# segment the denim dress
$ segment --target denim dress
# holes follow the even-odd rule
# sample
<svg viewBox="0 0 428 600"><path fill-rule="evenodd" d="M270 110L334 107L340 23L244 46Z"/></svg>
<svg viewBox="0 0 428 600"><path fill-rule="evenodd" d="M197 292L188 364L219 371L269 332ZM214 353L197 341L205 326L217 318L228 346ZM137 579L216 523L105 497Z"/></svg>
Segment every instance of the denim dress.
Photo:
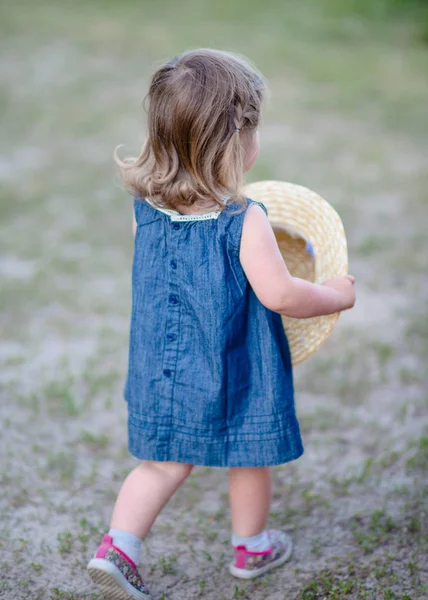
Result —
<svg viewBox="0 0 428 600"><path fill-rule="evenodd" d="M128 374L125 391L128 408L129 450L137 459L167 461L218 467L260 467L281 464L298 458L304 452L295 411L292 370L288 344L280 316L262 305L251 288L239 260L240 242L244 217L252 201L248 199L246 209L238 213L236 205L227 206L223 211L197 215L183 215L178 212L154 208L146 200L134 199L134 206L137 225L132 276L132 307Z"/></svg>

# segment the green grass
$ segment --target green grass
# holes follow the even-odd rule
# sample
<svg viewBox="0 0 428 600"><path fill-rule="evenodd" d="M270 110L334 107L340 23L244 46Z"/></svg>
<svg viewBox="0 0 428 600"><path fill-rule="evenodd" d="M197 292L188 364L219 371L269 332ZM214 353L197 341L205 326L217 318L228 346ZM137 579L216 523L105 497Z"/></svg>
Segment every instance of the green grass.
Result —
<svg viewBox="0 0 428 600"><path fill-rule="evenodd" d="M0 274L2 278L0 304L3 438L1 521L2 576L0 593L14 600L99 600L86 577L85 566L106 528L120 484L135 464L126 451L126 406L122 398L128 339L132 245L130 230L131 202L121 188L111 156L116 144L124 143L126 153L138 152L144 136L144 113L140 104L155 65L189 47L212 46L248 54L270 81L271 94L261 127L262 155L247 180L284 179L310 186L333 204L342 216L348 237L350 268L357 276L357 304L352 314L343 316L325 346L296 372L296 406L307 450L301 461L274 468L275 489L269 524L291 532L299 545L294 564L256 582L239 583L224 576L230 559L227 481L224 471L198 468L168 505L145 543L143 569L158 598L197 597L207 600L254 598L417 600L424 598L428 549L426 514L427 431L423 428L427 405L427 316L425 308L428 246L426 232L428 122L426 118L428 41L427 3L401 0L324 0L172 1L52 0L22 0L0 6L0 109L3 117L0 144ZM330 557L331 547L341 560Z"/></svg>
<svg viewBox="0 0 428 600"><path fill-rule="evenodd" d="M72 549L73 543L73 535L70 531L65 531L58 534L57 537L59 544L58 550L61 555L70 554Z"/></svg>
<svg viewBox="0 0 428 600"><path fill-rule="evenodd" d="M428 463L428 428L426 428L425 431L418 439L410 441L409 446L411 450L411 456L407 460L406 464L409 471L419 470L421 471L426 470Z"/></svg>
<svg viewBox="0 0 428 600"><path fill-rule="evenodd" d="M76 458L69 452L62 451L57 453L52 451L47 453L47 468L52 472L58 474L62 482L65 483L70 482L74 477L76 469Z"/></svg>
<svg viewBox="0 0 428 600"><path fill-rule="evenodd" d="M97 450L101 450L105 448L109 442L109 436L103 433L98 435L93 433L89 431L82 431L81 436L81 441L88 446Z"/></svg>
<svg viewBox="0 0 428 600"><path fill-rule="evenodd" d="M370 517L369 522L357 515L353 519L350 525L354 539L358 545L362 548L365 553L373 552L378 546L388 541L388 537L397 530L397 526L391 517L385 514L384 510L376 510Z"/></svg>
<svg viewBox="0 0 428 600"><path fill-rule="evenodd" d="M345 600L349 598L354 598L370 600L374 598L382 600L408 600L414 597L423 597L422 595L410 596L406 593L396 592L396 577L394 577L394 568L390 562L376 560L371 566L358 562L345 562L341 559L336 559L336 565L322 570L313 578L307 580L295 600ZM423 595L423 588L418 590Z"/></svg>

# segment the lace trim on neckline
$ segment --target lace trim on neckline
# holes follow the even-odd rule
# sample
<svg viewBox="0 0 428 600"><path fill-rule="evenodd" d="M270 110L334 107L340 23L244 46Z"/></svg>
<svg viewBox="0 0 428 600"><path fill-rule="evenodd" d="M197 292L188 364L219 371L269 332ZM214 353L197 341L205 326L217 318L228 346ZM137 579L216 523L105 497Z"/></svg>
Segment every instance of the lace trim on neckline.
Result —
<svg viewBox="0 0 428 600"><path fill-rule="evenodd" d="M165 214L170 217L171 221L203 221L213 219L218 219L222 211L214 211L206 213L200 214L182 214L177 211L170 209L166 209L160 208L156 206L149 200L145 197L145 201L154 209Z"/></svg>

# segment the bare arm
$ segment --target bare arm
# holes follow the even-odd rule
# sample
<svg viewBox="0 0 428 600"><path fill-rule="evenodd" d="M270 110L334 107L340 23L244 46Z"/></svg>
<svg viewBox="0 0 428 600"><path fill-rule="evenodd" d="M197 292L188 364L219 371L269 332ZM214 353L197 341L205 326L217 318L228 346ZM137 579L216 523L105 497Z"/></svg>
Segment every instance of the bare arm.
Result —
<svg viewBox="0 0 428 600"><path fill-rule="evenodd" d="M300 278L292 277L287 268L280 252L271 226L263 210L258 205L253 205L247 212L244 222L240 250L240 260L245 273L254 291L261 303L271 310L286 316L297 318L306 318L329 314L344 310L353 307L355 300L355 294L353 286L354 280L353 276L337 277L322 285L314 284Z"/></svg>
<svg viewBox="0 0 428 600"><path fill-rule="evenodd" d="M133 235L135 238L136 233L137 225L135 217L135 214L133 214L133 220L132 227Z"/></svg>

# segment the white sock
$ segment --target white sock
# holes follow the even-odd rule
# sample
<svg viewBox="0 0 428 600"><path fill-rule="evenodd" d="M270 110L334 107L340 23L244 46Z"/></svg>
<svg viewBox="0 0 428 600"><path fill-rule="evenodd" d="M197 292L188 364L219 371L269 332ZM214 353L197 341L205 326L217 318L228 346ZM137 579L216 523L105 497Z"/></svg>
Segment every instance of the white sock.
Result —
<svg viewBox="0 0 428 600"><path fill-rule="evenodd" d="M248 551L255 552L261 552L269 550L271 547L271 543L268 535L266 529L259 534L251 537L241 537L232 532L232 544L234 547L241 546L245 546Z"/></svg>
<svg viewBox="0 0 428 600"><path fill-rule="evenodd" d="M113 539L113 545L117 547L125 554L136 564L139 562L141 549L142 541L141 539L134 535L118 529L110 529L109 534Z"/></svg>

